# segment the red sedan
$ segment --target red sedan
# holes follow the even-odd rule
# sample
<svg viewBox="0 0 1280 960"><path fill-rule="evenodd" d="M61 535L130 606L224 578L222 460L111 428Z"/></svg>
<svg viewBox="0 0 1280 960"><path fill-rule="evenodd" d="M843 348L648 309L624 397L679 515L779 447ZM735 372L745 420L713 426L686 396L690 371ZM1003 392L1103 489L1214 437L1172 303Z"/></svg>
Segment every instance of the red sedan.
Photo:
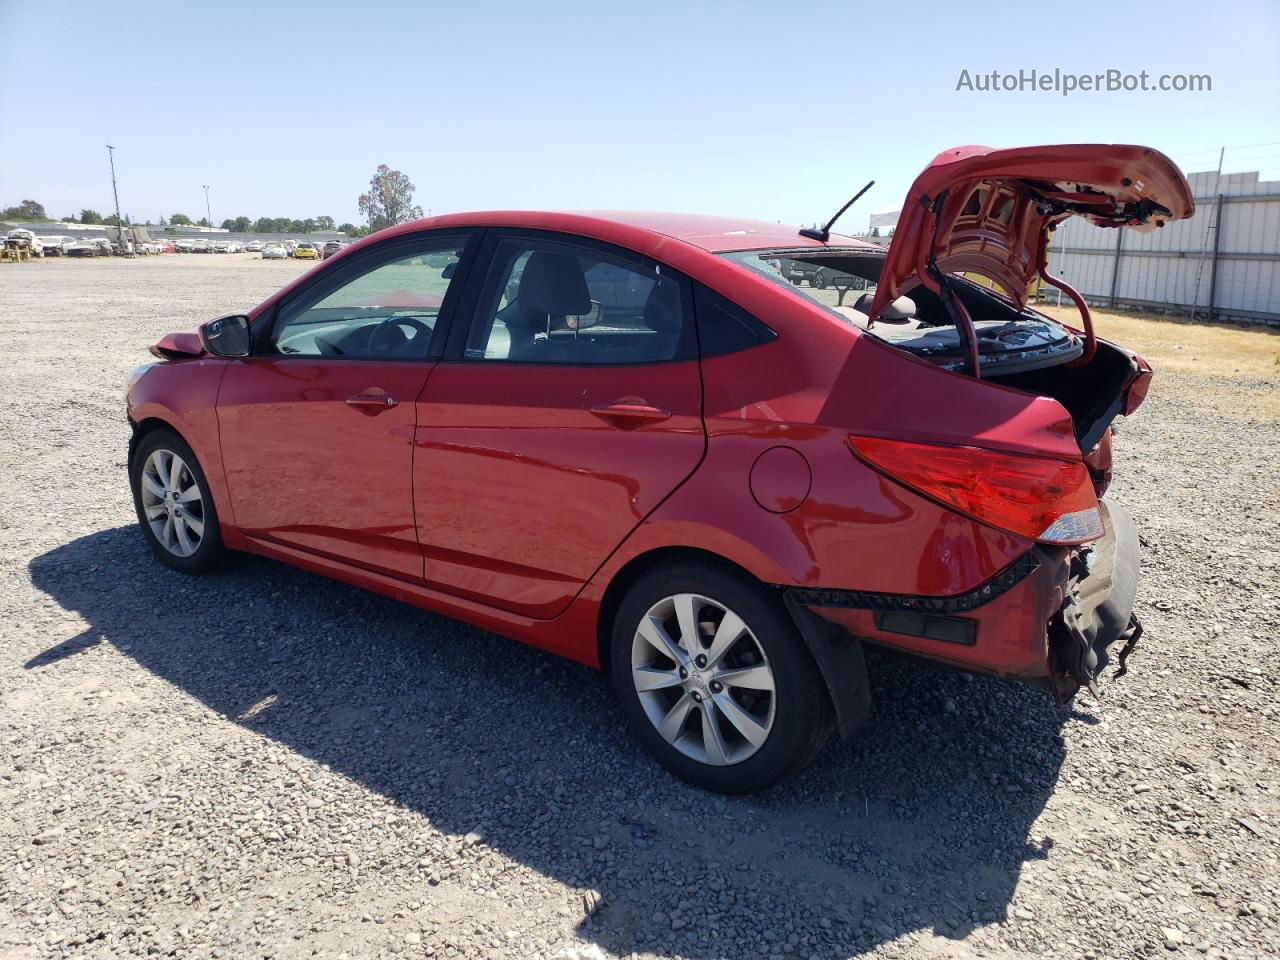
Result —
<svg viewBox="0 0 1280 960"><path fill-rule="evenodd" d="M890 250L830 233L755 222L668 214L485 213L438 217L391 228L349 247L249 312L162 339L129 386L130 475L142 532L159 559L182 572L205 572L231 550L255 552L446 614L608 671L636 735L674 774L714 791L746 792L770 785L807 764L835 728L847 735L868 713L863 642L1044 686L1063 702L1097 681L1112 646L1136 641L1137 535L1124 510L1102 498L1111 475L1111 423L1142 403L1152 371L1139 356L1095 337L1084 299L1046 270L1046 237L1056 223L1077 214L1102 227L1150 230L1193 212L1186 180L1166 157L1145 147L1080 145L995 151L974 146L943 152L914 183ZM1074 327L1034 312L1025 302L1037 281L1060 287L1082 312ZM786 278L821 267L831 283L804 288Z"/></svg>

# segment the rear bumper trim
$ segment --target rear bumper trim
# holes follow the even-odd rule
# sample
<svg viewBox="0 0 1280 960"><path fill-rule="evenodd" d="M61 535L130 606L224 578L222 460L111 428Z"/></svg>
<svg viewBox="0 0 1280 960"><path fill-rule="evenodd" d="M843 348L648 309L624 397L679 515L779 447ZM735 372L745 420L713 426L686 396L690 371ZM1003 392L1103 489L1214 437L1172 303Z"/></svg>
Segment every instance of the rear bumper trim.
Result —
<svg viewBox="0 0 1280 960"><path fill-rule="evenodd" d="M908 611L924 613L959 613L978 609L1001 596L1022 582L1039 568L1041 561L1033 549L977 588L962 594L940 597L882 593L866 591L812 588L787 588L787 595L796 602L812 607L855 609L890 612L895 611Z"/></svg>

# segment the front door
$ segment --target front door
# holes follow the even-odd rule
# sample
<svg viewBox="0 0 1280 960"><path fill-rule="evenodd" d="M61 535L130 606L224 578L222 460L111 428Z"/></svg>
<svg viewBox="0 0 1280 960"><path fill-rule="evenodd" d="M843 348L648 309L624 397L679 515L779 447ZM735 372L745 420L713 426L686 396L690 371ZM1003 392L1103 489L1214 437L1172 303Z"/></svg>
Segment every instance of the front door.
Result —
<svg viewBox="0 0 1280 960"><path fill-rule="evenodd" d="M440 346L434 343L437 323L456 298L453 280L468 238L453 236L394 241L351 261L339 261L264 318L271 329L256 331L253 356L230 363L219 393L218 412L223 459L237 526L248 536L288 545L410 580L422 580L422 560L414 524L412 474L415 403L427 381Z"/></svg>
<svg viewBox="0 0 1280 960"><path fill-rule="evenodd" d="M414 479L419 536L426 559L425 577L431 586L532 617L551 618L565 609L587 580L640 521L694 471L704 452L700 372L686 280L641 257L583 241L538 239L514 234L495 234L486 244L487 268L469 330L456 333L446 357L435 369L419 401Z"/></svg>

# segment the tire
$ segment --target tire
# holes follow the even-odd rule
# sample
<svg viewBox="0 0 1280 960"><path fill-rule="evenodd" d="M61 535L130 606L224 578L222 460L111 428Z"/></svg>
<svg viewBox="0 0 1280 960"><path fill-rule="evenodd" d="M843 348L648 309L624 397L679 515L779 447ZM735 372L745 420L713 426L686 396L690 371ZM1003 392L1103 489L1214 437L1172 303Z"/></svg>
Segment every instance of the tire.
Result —
<svg viewBox="0 0 1280 960"><path fill-rule="evenodd" d="M811 287L818 289L825 289L828 285L828 279L826 274L820 270L811 277Z"/></svg>
<svg viewBox="0 0 1280 960"><path fill-rule="evenodd" d="M171 568L192 575L205 573L215 568L224 560L227 551L222 542L216 508L204 473L192 450L177 434L165 429L158 429L145 435L136 448L130 464L130 482L139 523L144 536L157 558ZM180 462L176 482L170 480L174 462ZM171 499L176 492L178 500Z"/></svg>
<svg viewBox="0 0 1280 960"><path fill-rule="evenodd" d="M727 794L745 794L763 790L798 772L816 757L832 731L832 710L821 673L777 595L748 577L707 564L681 562L662 567L636 580L623 598L614 621L611 640L612 678L624 714L640 742L675 776L702 789ZM680 621L697 623L698 647L688 651Z"/></svg>

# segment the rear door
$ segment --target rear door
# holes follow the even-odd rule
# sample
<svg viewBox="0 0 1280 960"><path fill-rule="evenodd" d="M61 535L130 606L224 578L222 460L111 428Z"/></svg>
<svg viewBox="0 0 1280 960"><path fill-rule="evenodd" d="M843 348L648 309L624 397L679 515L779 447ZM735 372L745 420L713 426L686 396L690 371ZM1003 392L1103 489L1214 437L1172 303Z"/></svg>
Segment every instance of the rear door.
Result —
<svg viewBox="0 0 1280 960"><path fill-rule="evenodd" d="M458 323L445 357L433 372L418 404L414 482L418 534L426 559L425 577L430 586L532 617L549 619L564 610L591 575L642 519L694 471L706 448L701 412L701 382L688 281L663 266L631 253L585 240L537 232L491 231L481 261L488 264L483 279L468 295L471 324Z"/></svg>
<svg viewBox="0 0 1280 960"><path fill-rule="evenodd" d="M218 412L223 459L237 525L249 536L332 557L376 571L415 581L422 579L422 560L414 524L412 470L416 403L442 347L443 327L458 293L455 273L465 266L469 235L451 234L392 240L353 260L339 261L281 304L262 330L256 330L253 356L230 362L219 393Z"/></svg>

